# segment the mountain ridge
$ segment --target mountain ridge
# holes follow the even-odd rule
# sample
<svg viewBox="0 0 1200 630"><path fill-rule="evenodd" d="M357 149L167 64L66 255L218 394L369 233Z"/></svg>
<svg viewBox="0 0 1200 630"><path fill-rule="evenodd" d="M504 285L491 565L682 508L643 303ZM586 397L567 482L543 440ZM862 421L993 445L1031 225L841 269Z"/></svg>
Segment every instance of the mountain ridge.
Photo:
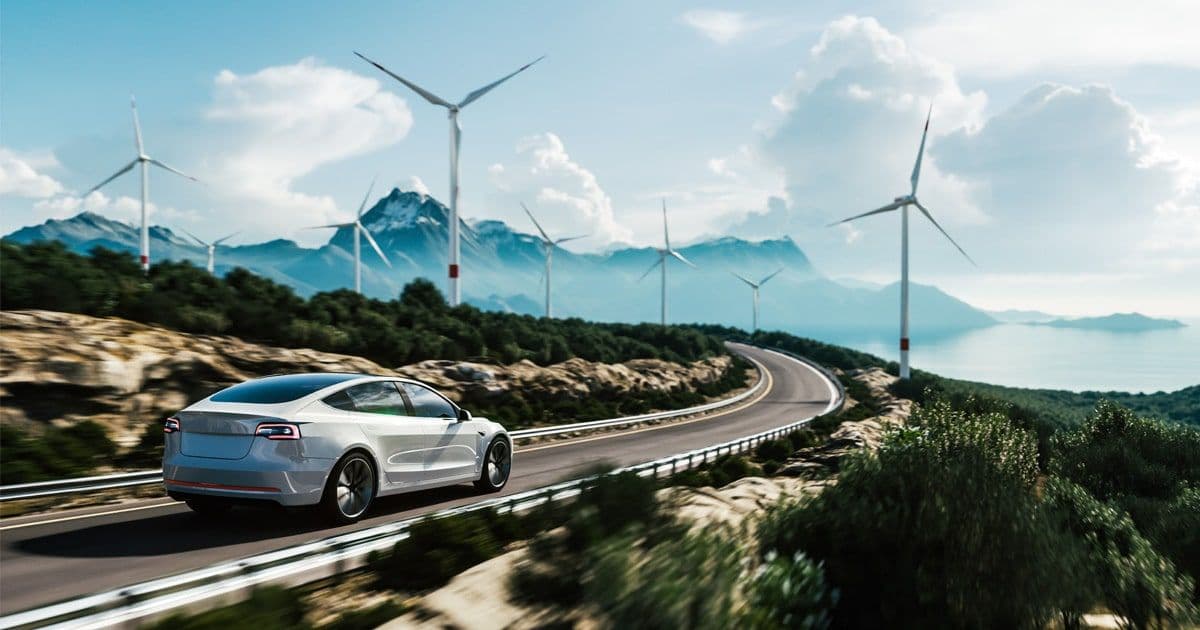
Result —
<svg viewBox="0 0 1200 630"><path fill-rule="evenodd" d="M750 292L730 271L756 279L783 268L783 272L761 289L761 321L764 326L794 330L827 328L877 330L895 328L898 289L895 283L877 289L846 286L821 274L791 237L753 241L727 236L697 242L678 249L701 269L697 271L669 259L668 280L670 320L749 326ZM658 321L660 285L656 273L639 280L658 259L656 248L627 246L601 253L578 253L555 247L553 284L556 316L576 316L599 321ZM415 277L432 278L439 286L444 275L448 209L432 196L395 188L372 204L361 219L393 264L389 269L369 246L363 247L364 294L390 299ZM484 308L539 315L542 311L544 252L540 239L491 218L470 223L461 221L465 298ZM349 228L336 228L326 243L313 249L282 238L256 243L221 247L216 254L216 273L223 274L237 265L290 286L303 295L350 286L353 272L353 231ZM40 225L21 228L2 238L19 243L55 240L82 254L99 245L119 251L137 252L136 227L86 211L68 219L51 219ZM932 286L912 284L913 328L935 330L975 328L997 323L991 316ZM205 249L166 226L151 227L151 260L184 260L203 265Z"/></svg>

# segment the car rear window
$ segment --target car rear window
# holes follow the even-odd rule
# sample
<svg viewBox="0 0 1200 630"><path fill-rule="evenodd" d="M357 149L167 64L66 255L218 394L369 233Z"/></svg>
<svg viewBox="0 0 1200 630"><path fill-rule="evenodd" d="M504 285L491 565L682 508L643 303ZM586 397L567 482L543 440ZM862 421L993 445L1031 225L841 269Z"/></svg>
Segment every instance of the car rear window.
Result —
<svg viewBox="0 0 1200 630"><path fill-rule="evenodd" d="M210 400L216 402L265 404L275 404L296 400L326 387L348 380L361 377L354 374L299 374L263 378L250 381L230 387L213 395Z"/></svg>

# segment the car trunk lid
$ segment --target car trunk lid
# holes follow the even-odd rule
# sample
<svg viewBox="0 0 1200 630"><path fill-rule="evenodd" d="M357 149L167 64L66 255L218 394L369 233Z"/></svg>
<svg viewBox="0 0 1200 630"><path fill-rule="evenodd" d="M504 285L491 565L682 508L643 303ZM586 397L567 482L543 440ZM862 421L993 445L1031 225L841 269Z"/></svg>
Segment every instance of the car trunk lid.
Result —
<svg viewBox="0 0 1200 630"><path fill-rule="evenodd" d="M189 456L232 460L244 458L249 452L254 443L256 426L264 422L282 422L279 418L269 417L258 414L206 411L184 411L176 415L180 419L181 435L180 447L182 454Z"/></svg>

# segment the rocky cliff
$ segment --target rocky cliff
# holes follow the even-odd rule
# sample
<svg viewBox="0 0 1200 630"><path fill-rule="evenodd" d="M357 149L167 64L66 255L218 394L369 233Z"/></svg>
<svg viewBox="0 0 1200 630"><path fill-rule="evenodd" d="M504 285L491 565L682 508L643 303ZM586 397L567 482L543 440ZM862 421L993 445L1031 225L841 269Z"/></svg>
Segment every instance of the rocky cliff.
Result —
<svg viewBox="0 0 1200 630"><path fill-rule="evenodd" d="M34 428L45 423L68 425L86 419L102 424L118 444L133 445L144 427L221 388L251 378L280 373L324 371L403 375L427 381L456 399L479 396L499 401L518 392L526 396L587 396L595 392L635 394L640 391L688 388L719 380L732 363L730 357L719 357L684 365L655 360L638 360L612 365L574 359L544 368L527 361L505 366L433 360L391 369L358 357L309 350L271 347L224 336L191 335L120 319L43 311L4 311L0 313L0 422Z"/></svg>

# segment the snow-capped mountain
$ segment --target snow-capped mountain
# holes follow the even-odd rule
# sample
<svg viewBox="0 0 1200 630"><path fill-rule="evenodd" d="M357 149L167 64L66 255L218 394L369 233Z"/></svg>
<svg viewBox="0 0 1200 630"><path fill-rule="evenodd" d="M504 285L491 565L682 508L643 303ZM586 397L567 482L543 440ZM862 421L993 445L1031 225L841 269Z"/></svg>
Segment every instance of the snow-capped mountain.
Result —
<svg viewBox="0 0 1200 630"><path fill-rule="evenodd" d="M764 327L792 329L826 328L892 331L896 321L897 287L849 287L822 276L790 237L753 242L727 236L679 248L699 269L669 261L670 320L749 325L750 290L730 272L757 279L783 267L784 271L761 290L761 322ZM363 222L391 261L390 269L363 243L364 292L375 297L393 297L415 277L426 277L441 285L445 278L448 208L430 196L394 189L365 212ZM660 281L657 273L641 277L659 258L654 248L624 248L601 254L578 254L560 249L555 252L554 287L555 315L612 321L654 321L658 320ZM464 295L468 301L485 308L541 314L544 248L537 236L516 231L501 221L485 220L471 224L461 222ZM239 266L295 288L301 295L351 286L353 277L353 231L342 227L320 248L305 248L285 239L221 248L217 256L217 274ZM121 251L137 252L137 228L86 212L72 218L21 229L3 238L11 242L59 241L82 254L98 246ZM990 316L930 286L912 285L913 322L921 329L942 330L995 324ZM187 260L203 265L204 249L166 227L151 228L152 260Z"/></svg>

